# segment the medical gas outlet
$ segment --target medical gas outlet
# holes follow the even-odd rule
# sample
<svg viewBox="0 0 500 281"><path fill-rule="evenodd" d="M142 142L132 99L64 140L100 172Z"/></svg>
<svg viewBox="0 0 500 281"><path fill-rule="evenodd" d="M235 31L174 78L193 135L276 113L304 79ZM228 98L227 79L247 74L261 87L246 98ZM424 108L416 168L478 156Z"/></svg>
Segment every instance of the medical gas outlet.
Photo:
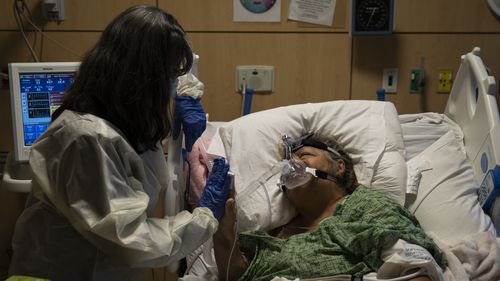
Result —
<svg viewBox="0 0 500 281"><path fill-rule="evenodd" d="M236 82L235 89L237 93L241 93L243 87L252 88L255 92L259 92L270 93L274 91L274 66L250 65L246 65L242 66L236 66Z"/></svg>
<svg viewBox="0 0 500 281"><path fill-rule="evenodd" d="M423 91L424 87L424 76L425 74L424 69L412 69L410 73L410 90L409 88L410 93L420 93Z"/></svg>

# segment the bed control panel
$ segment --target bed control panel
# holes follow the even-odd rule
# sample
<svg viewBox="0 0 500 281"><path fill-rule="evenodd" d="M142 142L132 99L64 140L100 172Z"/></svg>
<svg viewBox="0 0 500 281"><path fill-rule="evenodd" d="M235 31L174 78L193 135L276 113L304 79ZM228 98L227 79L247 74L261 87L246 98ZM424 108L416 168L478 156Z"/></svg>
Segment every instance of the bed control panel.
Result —
<svg viewBox="0 0 500 281"><path fill-rule="evenodd" d="M498 234L500 235L500 167L498 166L488 171L478 191L478 200L486 214L490 216L496 228Z"/></svg>
<svg viewBox="0 0 500 281"><path fill-rule="evenodd" d="M495 169L489 170L484 179L478 191L478 200L485 211L489 210L492 206L496 199L496 198L500 196L500 167L496 167Z"/></svg>

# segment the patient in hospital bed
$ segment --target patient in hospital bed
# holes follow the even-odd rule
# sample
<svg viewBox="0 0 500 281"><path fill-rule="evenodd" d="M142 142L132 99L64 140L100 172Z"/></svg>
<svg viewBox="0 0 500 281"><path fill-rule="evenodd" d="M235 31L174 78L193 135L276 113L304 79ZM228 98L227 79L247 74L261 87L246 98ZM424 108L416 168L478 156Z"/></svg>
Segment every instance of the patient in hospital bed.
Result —
<svg viewBox="0 0 500 281"><path fill-rule="evenodd" d="M415 217L399 204L378 192L358 184L354 173L352 160L334 141L317 136L308 135L297 140L288 142L289 159L285 162L281 180L283 191L298 213L293 219L284 225L268 232L258 231L241 232L236 240L235 229L235 201L231 198L227 199L225 214L213 239L215 256L218 268L220 280L270 280L278 276L291 279L300 278L311 278L340 275L363 276L368 280L385 279L407 276L406 280L442 280L442 270L446 265L446 259L443 253L423 231ZM299 168L308 167L306 173Z"/></svg>

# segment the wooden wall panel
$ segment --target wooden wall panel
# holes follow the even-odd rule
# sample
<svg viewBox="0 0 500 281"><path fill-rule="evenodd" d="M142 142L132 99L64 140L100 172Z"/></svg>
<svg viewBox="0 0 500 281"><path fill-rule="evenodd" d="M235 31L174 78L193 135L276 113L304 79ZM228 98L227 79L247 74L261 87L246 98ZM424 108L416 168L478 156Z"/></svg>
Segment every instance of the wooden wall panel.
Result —
<svg viewBox="0 0 500 281"><path fill-rule="evenodd" d="M32 13L39 28L46 30L89 30L98 31L103 30L108 23L117 15L128 7L139 4L144 4L156 6L156 0L87 0L83 1L79 0L65 0L65 20L61 22L46 22L42 16L42 0L25 1ZM13 11L13 0L3 0L0 4L0 11L2 11L2 17L0 17L0 28L10 30L17 29Z"/></svg>
<svg viewBox="0 0 500 281"><path fill-rule="evenodd" d="M237 65L273 65L275 69L275 92L271 94L256 94L253 98L252 112L292 104L310 102L319 102L340 99L349 99L350 59L350 40L347 35L333 34L302 34L238 33L213 33L207 34L195 33L189 35L194 51L200 55L199 70L200 79L205 83L206 88L203 100L204 107L210 115L210 119L216 121L227 121L238 117L241 112L241 95L235 92L235 70Z"/></svg>
<svg viewBox="0 0 500 281"><path fill-rule="evenodd" d="M87 51L96 43L102 32L45 32L52 40L45 38L43 44L42 57L42 61L80 61Z"/></svg>
<svg viewBox="0 0 500 281"><path fill-rule="evenodd" d="M332 27L325 27L317 25L296 22L287 20L290 0L281 0L281 22L273 23L265 23L233 22L233 5L232 0L212 0L208 1L192 0L173 1L169 0L158 0L158 6L173 14L187 31L257 31L262 32L266 31L297 32L338 32L347 31L348 19L346 18L349 0L337 0L337 2Z"/></svg>
<svg viewBox="0 0 500 281"><path fill-rule="evenodd" d="M14 149L13 142L13 135L11 114L10 105L10 99L8 90L0 90L0 129L1 127L0 134L0 151L11 151Z"/></svg>
<svg viewBox="0 0 500 281"><path fill-rule="evenodd" d="M486 0L404 0L402 1L396 0L395 32L416 32L420 33L433 32L500 32L500 20L496 18L487 5Z"/></svg>
<svg viewBox="0 0 500 281"><path fill-rule="evenodd" d="M22 62L31 61L32 59L31 55L28 48L25 43L20 33L15 31L0 31L0 66L2 71L6 71L7 64L11 62ZM33 47L38 56L39 56L41 48L41 43L42 41L40 35L37 35L36 43ZM33 45L34 41L34 33L30 32L26 34L28 39Z"/></svg>
<svg viewBox="0 0 500 281"><path fill-rule="evenodd" d="M13 7L14 0L2 0L0 3L0 30L17 30L18 28L14 15L14 5ZM41 19L41 10L40 6L41 0L37 0L33 1L25 1L35 19Z"/></svg>
<svg viewBox="0 0 500 281"><path fill-rule="evenodd" d="M124 10L131 6L139 4L144 4L156 6L156 0L87 0L83 1L79 0L65 0L65 15L66 19L61 23L51 22L47 23L45 27L46 30L83 30L102 31L111 21L115 17Z"/></svg>
<svg viewBox="0 0 500 281"><path fill-rule="evenodd" d="M384 68L399 68L398 89L397 94L386 94L387 100L394 102L400 114L427 111L443 112L449 94L437 93L438 69L452 69L454 78L460 65L460 56L471 51L474 46L481 47L483 59L498 79L500 72L500 58L497 54L500 47L500 35L460 35L432 34L430 35L402 35L380 38L356 38L353 42L353 56L351 93L353 99L376 99L375 91L382 86L382 74ZM419 68L421 57L425 58L425 68L426 88L423 94L409 93L410 72L411 68Z"/></svg>
<svg viewBox="0 0 500 281"><path fill-rule="evenodd" d="M19 32L9 31L0 31L0 68L3 73L8 73L7 66L9 62L25 62L31 60L31 56ZM6 88L0 91L0 151L9 151L13 149L13 138L11 122L9 91ZM37 42L34 46L35 51L39 54L41 47L41 40L39 35L37 41ZM29 33L28 36L29 41L33 43L33 33Z"/></svg>

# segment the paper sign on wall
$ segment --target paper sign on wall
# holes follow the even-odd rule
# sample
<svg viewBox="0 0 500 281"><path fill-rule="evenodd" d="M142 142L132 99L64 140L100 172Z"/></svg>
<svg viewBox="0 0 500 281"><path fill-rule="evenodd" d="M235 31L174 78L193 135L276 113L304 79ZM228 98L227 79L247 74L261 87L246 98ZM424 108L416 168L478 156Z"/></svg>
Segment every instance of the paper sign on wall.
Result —
<svg viewBox="0 0 500 281"><path fill-rule="evenodd" d="M288 19L292 20L305 22L322 25L330 26L332 25L334 12L335 10L336 0L291 0L289 12Z"/></svg>
<svg viewBox="0 0 500 281"><path fill-rule="evenodd" d="M280 22L281 10L281 0L233 0L233 21L238 22Z"/></svg>

